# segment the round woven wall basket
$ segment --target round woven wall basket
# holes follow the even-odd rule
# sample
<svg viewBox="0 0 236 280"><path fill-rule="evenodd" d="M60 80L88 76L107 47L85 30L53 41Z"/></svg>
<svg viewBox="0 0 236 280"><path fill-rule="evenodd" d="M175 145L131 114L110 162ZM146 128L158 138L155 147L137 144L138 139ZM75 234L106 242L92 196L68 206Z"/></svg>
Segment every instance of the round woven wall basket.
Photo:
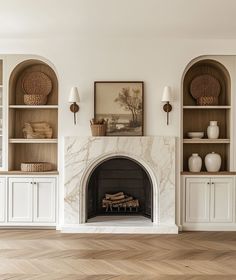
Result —
<svg viewBox="0 0 236 280"><path fill-rule="evenodd" d="M52 169L52 164L48 162L28 162L26 163L21 163L21 171L26 172L42 172L51 171Z"/></svg>
<svg viewBox="0 0 236 280"><path fill-rule="evenodd" d="M44 73L39 71L35 71L33 72L29 72L24 75L22 82L22 87L25 93L31 95L43 95L47 96L52 90L52 82L50 78Z"/></svg>
<svg viewBox="0 0 236 280"><path fill-rule="evenodd" d="M221 86L219 80L213 76L209 74L204 74L202 75L197 76L191 81L190 88L190 92L193 97L193 98L197 100L197 105L205 106L208 105L218 105L218 98L220 94L221 90Z"/></svg>

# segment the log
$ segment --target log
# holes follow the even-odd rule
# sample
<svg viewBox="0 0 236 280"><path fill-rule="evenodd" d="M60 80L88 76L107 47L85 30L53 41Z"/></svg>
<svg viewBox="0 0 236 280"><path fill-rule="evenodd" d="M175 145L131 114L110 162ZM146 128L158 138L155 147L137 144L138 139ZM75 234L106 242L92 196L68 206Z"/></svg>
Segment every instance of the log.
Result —
<svg viewBox="0 0 236 280"><path fill-rule="evenodd" d="M108 199L109 199L119 196L124 195L124 193L123 192L119 192L115 194L105 194L105 198Z"/></svg>
<svg viewBox="0 0 236 280"><path fill-rule="evenodd" d="M103 207L106 207L106 205L120 204L121 203L127 202L133 200L133 197L128 197L123 199L122 199L118 201L110 201L112 200L103 199L102 202Z"/></svg>
<svg viewBox="0 0 236 280"><path fill-rule="evenodd" d="M102 202L102 203L107 204L115 204L122 203L135 199L131 196L127 197L123 199L117 200L112 201L112 200L103 199Z"/></svg>
<svg viewBox="0 0 236 280"><path fill-rule="evenodd" d="M121 195L119 196L111 197L110 199L111 201L115 201L120 200L125 198L125 195Z"/></svg>

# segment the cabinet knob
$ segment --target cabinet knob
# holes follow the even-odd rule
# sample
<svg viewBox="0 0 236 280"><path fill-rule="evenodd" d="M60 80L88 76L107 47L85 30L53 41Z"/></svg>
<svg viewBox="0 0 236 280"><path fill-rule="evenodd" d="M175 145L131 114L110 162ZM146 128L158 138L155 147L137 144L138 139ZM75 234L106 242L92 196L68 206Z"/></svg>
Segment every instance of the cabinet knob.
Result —
<svg viewBox="0 0 236 280"><path fill-rule="evenodd" d="M210 183L211 182L207 182L208 186Z"/></svg>

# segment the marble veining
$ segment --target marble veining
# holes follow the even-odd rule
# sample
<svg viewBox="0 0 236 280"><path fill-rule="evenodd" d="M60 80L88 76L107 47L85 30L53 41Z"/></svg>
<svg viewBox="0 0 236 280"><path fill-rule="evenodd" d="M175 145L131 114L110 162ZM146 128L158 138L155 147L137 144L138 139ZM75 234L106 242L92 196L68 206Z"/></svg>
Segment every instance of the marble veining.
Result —
<svg viewBox="0 0 236 280"><path fill-rule="evenodd" d="M110 158L118 156L124 156L139 162L147 171L151 178L153 185L153 218L155 224L164 225L164 224L175 225L175 137L151 136L145 137L65 137L64 162L65 175L64 206L64 225L75 226L86 222L86 213L85 198L87 181L92 170L101 162Z"/></svg>

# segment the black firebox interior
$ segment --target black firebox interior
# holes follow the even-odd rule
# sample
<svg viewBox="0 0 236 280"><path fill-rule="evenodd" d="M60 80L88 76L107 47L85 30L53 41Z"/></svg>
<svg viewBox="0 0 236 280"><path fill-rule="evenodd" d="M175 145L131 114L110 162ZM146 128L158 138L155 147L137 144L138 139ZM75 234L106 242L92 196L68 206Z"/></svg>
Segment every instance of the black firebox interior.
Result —
<svg viewBox="0 0 236 280"><path fill-rule="evenodd" d="M151 219L152 219L152 184L149 176L146 170L139 164L135 161L124 157L117 157L105 161L98 165L93 171L88 181L86 200L87 204L87 219L100 215L142 215ZM139 200L139 207L136 209L116 209L112 211L108 211L102 207L102 201L106 194L112 194L122 192Z"/></svg>

